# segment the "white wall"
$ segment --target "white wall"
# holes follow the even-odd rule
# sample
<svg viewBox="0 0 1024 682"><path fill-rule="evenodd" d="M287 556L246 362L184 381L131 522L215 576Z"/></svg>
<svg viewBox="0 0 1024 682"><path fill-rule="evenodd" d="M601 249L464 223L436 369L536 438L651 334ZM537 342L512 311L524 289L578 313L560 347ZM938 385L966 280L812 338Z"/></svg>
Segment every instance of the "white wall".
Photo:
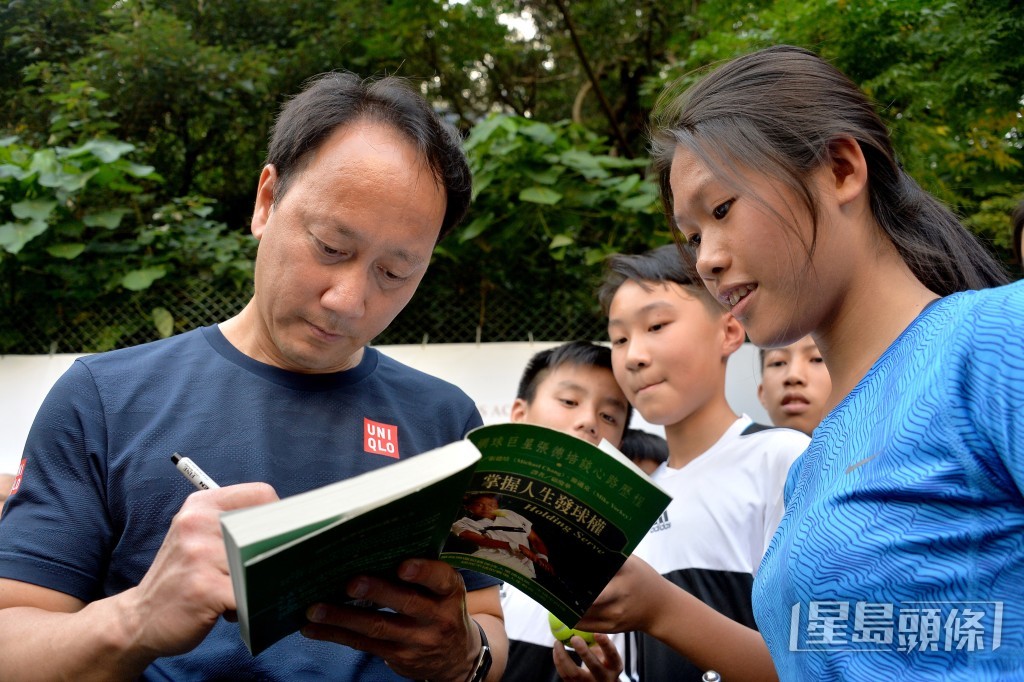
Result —
<svg viewBox="0 0 1024 682"><path fill-rule="evenodd" d="M458 385L476 401L485 423L507 421L521 372L529 358L535 353L558 343L530 343L443 344L379 346L380 350L400 361ZM28 430L39 406L51 386L78 355L63 354L50 356L0 356L0 473L17 471ZM726 395L734 410L747 413L757 421L767 423L768 418L756 397L756 387L759 375L757 349L746 343L730 360L727 375ZM634 413L633 426L663 434L663 428L649 425Z"/></svg>

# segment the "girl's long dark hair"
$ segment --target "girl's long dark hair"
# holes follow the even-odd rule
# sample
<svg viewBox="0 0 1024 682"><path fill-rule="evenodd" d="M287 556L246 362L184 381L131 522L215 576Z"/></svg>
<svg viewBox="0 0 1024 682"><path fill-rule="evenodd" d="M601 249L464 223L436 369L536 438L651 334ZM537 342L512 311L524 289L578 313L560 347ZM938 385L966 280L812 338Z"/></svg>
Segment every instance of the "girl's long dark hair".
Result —
<svg viewBox="0 0 1024 682"><path fill-rule="evenodd" d="M652 152L666 210L671 217L672 201L669 173L676 148L682 146L698 156L717 174L734 177L739 166L756 170L786 184L803 201L814 220L814 235L819 228L816 198L808 181L812 173L830 162L830 144L844 136L858 141L867 162L870 203L874 218L917 278L931 290L944 296L957 291L1001 285L1009 281L1004 269L979 240L965 228L949 208L920 187L898 163L887 128L863 92L840 71L810 51L790 46L775 46L733 60L716 69L679 95L671 89L664 93L655 112L652 137Z"/></svg>

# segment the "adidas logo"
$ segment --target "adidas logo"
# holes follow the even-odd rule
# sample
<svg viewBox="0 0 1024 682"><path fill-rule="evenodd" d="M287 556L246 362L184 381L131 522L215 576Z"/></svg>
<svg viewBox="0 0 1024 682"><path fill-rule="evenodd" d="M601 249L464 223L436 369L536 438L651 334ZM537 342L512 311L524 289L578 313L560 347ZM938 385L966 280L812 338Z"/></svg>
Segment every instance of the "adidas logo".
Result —
<svg viewBox="0 0 1024 682"><path fill-rule="evenodd" d="M668 518L667 509L658 518L651 528L649 532L652 533L664 530L666 530L671 527L671 523Z"/></svg>

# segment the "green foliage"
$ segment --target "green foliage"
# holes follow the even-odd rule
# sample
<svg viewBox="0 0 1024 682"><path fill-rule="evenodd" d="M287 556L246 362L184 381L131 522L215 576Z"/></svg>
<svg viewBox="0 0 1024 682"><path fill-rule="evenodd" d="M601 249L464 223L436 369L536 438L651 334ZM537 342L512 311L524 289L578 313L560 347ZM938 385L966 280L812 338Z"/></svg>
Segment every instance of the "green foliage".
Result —
<svg viewBox="0 0 1024 682"><path fill-rule="evenodd" d="M776 0L772 2L704 3L694 21L702 27L699 40L679 40L678 53L684 56L649 85L656 91L674 78L691 79L696 68L771 44L786 43L808 47L834 63L866 91L890 126L899 156L910 174L965 217L965 223L993 245L998 256L1009 260L1010 208L1024 197L1024 146L1021 129L1024 106L1024 13L1014 0L977 0L969 3L944 0Z"/></svg>
<svg viewBox="0 0 1024 682"><path fill-rule="evenodd" d="M130 322L107 322L89 348L116 346L141 328L165 335L195 321L181 318L182 288L194 283L232 292L248 286L254 243L246 231L269 130L280 103L314 73L344 68L368 77L394 73L408 78L465 135L475 175L475 201L466 224L438 248L433 269L412 305L426 311L443 339L451 310L472 307L479 327L495 325L494 303L503 294L516 303L498 314L594 320L593 284L603 258L610 252L638 250L671 238L646 171L646 124L655 100L671 80L692 81L698 69L766 45L785 42L809 47L836 63L873 97L891 128L903 163L923 185L963 213L969 226L1008 258L1009 209L1024 196L1024 153L1020 122L1024 116L1024 14L1015 0L720 0L705 2L595 0L585 3L549 0L258 0L13 0L0 5L0 303L12 323L0 328L0 352L12 348L20 325L44 325L47 334L100 308L125 307L134 312ZM509 27L512 19L537 30L523 34Z"/></svg>
<svg viewBox="0 0 1024 682"><path fill-rule="evenodd" d="M585 311L597 320L594 292L604 258L611 253L644 249L669 241L655 185L645 178L647 160L630 160L610 155L608 142L579 125L564 122L550 125L515 116L493 115L475 127L465 144L475 179L475 199L468 221L450 238L437 247L435 271L424 285L431 289L426 301L445 297L444 289L461 292L463 302L474 300L481 310L481 326L488 324L487 301L490 291L501 290L527 310L537 310L544 315L567 315L571 311Z"/></svg>
<svg viewBox="0 0 1024 682"><path fill-rule="evenodd" d="M192 197L177 199L150 215L152 185L161 180L152 167L132 162L135 146L118 140L94 139L75 147L29 147L12 136L0 140L0 281L0 312L7 320L30 318L53 332L76 312L117 300L153 301L167 295L170 287L158 288L157 281L173 274L210 279L235 287L246 285L251 277L251 241L238 234L227 233L226 226L208 219L210 200ZM138 327L120 325L115 329L109 325L90 350L100 350L114 346L122 335ZM19 328L5 328L0 334L0 353L20 342ZM168 315L153 313L153 324L162 335L168 330Z"/></svg>

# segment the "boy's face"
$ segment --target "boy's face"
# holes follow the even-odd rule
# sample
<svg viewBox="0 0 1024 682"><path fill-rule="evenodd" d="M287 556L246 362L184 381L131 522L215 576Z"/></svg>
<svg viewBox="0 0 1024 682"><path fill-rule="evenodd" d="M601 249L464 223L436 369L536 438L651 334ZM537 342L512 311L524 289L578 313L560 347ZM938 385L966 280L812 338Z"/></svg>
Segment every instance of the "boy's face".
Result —
<svg viewBox="0 0 1024 682"><path fill-rule="evenodd" d="M775 425L793 428L810 434L824 416L825 405L831 391L830 376L812 337L808 336L788 346L765 351L762 372L762 381L758 388L758 397Z"/></svg>
<svg viewBox="0 0 1024 682"><path fill-rule="evenodd" d="M511 419L515 422L523 422L555 429L596 444L605 439L618 448L626 426L627 402L612 373L604 368L566 363L547 372L538 385L532 403L517 398L512 406Z"/></svg>
<svg viewBox="0 0 1024 682"><path fill-rule="evenodd" d="M667 426L677 424L693 415L724 391L725 371L724 359L735 349L736 334L742 335L741 327L726 313L716 314L700 299L685 288L674 283L647 283L648 291L633 281L625 281L617 291L609 308L608 334L611 341L614 374L627 397L647 422Z"/></svg>
<svg viewBox="0 0 1024 682"><path fill-rule="evenodd" d="M475 498L465 505L465 508L478 518L484 518L493 519L497 517L498 503L496 498L489 496L481 496Z"/></svg>

